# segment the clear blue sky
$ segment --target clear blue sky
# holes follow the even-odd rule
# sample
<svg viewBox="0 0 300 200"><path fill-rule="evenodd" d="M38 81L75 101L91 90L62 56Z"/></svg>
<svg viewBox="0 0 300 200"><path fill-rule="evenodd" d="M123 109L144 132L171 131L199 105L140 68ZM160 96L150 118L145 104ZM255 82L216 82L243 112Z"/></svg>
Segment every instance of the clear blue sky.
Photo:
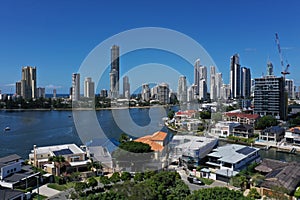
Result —
<svg viewBox="0 0 300 200"><path fill-rule="evenodd" d="M113 35L126 30L134 28L151 26L169 28L183 33L191 37L201 44L211 56L219 69L223 73L224 81L228 84L230 56L236 53L240 53L240 63L244 66L251 67L253 77L261 76L265 69L268 56L273 63L275 74L279 74L281 70L279 63L279 56L275 44L275 32L279 33L280 41L285 55L291 65L289 78L294 78L296 85L300 85L300 11L300 2L296 0L292 1L255 0L249 1L242 0L210 1L193 0L189 1L160 1L156 0L148 1L58 1L17 1L1 1L0 6L0 89L4 92L16 91L12 84L21 79L21 67L28 65L37 67L38 75L38 86L48 87L47 92L51 91L52 86L58 87L58 93L68 93L68 89L71 85L71 74L77 71L83 60L94 47L104 40ZM192 68L187 76L192 77ZM121 64L130 65L123 60ZM100 87L108 88L108 84Z"/></svg>

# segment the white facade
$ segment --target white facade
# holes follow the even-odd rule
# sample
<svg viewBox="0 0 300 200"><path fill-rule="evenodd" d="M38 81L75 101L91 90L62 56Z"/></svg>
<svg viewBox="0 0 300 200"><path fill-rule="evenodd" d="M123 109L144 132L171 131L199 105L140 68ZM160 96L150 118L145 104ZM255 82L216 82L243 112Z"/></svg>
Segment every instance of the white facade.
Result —
<svg viewBox="0 0 300 200"><path fill-rule="evenodd" d="M149 84L143 84L142 87L142 93L141 91L142 100L147 101L149 101L151 96Z"/></svg>
<svg viewBox="0 0 300 200"><path fill-rule="evenodd" d="M199 99L206 100L207 100L207 81L206 83L205 79L201 79L199 83Z"/></svg>
<svg viewBox="0 0 300 200"><path fill-rule="evenodd" d="M217 99L217 89L216 80L217 82L216 77L216 70L215 66L211 66L210 69L210 99L215 100Z"/></svg>
<svg viewBox="0 0 300 200"><path fill-rule="evenodd" d="M227 137L231 135L232 135L233 131L233 127L234 127L240 124L241 123L236 122L226 121L219 121L219 122L215 124L215 127L211 129L211 134L222 137Z"/></svg>
<svg viewBox="0 0 300 200"><path fill-rule="evenodd" d="M216 73L216 95L217 99L220 99L221 97L221 89L223 84L222 73Z"/></svg>
<svg viewBox="0 0 300 200"><path fill-rule="evenodd" d="M186 102L187 100L187 85L186 76L180 76L178 82L178 88L177 93L179 102Z"/></svg>
<svg viewBox="0 0 300 200"><path fill-rule="evenodd" d="M76 73L73 73L72 76L72 100L74 101L78 101L80 98L80 74Z"/></svg>
<svg viewBox="0 0 300 200"><path fill-rule="evenodd" d="M94 83L90 77L86 77L84 83L84 97L91 98L93 98L95 96L95 92Z"/></svg>

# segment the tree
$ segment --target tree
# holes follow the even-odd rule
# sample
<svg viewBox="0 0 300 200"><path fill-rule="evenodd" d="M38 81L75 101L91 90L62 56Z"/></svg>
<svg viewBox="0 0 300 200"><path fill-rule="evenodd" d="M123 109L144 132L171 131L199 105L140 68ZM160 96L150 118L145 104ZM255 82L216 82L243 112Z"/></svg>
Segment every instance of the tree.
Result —
<svg viewBox="0 0 300 200"><path fill-rule="evenodd" d="M75 191L80 192L78 193L84 192L82 191L88 187L88 185L84 182L76 182L74 187Z"/></svg>
<svg viewBox="0 0 300 200"><path fill-rule="evenodd" d="M53 162L54 162L54 164L56 168L56 176L60 176L61 172L61 168L63 165L65 161L65 157L61 156L51 156L53 157L49 157L48 160L48 161Z"/></svg>
<svg viewBox="0 0 300 200"><path fill-rule="evenodd" d="M127 141L129 142L124 142L119 145L119 149L120 148L124 150L127 151L134 153L145 153L152 152L151 147L149 144L141 143L143 142Z"/></svg>
<svg viewBox="0 0 300 200"><path fill-rule="evenodd" d="M168 117L169 119L173 119L174 115L175 115L175 111L171 110L168 112Z"/></svg>
<svg viewBox="0 0 300 200"><path fill-rule="evenodd" d="M249 197L253 199L259 199L262 197L260 195L255 188L251 188L247 196L248 197Z"/></svg>
<svg viewBox="0 0 300 200"><path fill-rule="evenodd" d="M97 186L98 186L98 181L94 178L92 177L88 179L87 182L88 186L93 188Z"/></svg>
<svg viewBox="0 0 300 200"><path fill-rule="evenodd" d="M258 119L255 127L257 129L264 129L268 127L275 126L278 124L277 120L273 116L267 115L265 116L264 116Z"/></svg>
<svg viewBox="0 0 300 200"><path fill-rule="evenodd" d="M136 182L140 182L144 180L143 174L139 172L137 172L134 176L134 181Z"/></svg>
<svg viewBox="0 0 300 200"><path fill-rule="evenodd" d="M120 135L119 142L122 143L127 142L131 139L130 138L127 134L123 133Z"/></svg>
<svg viewBox="0 0 300 200"><path fill-rule="evenodd" d="M131 180L131 174L128 172L122 172L121 177L120 176L121 180L125 181L130 180Z"/></svg>
<svg viewBox="0 0 300 200"><path fill-rule="evenodd" d="M101 183L105 186L111 183L108 177L106 176L101 176L100 179L100 183Z"/></svg>
<svg viewBox="0 0 300 200"><path fill-rule="evenodd" d="M211 119L211 112L207 111L203 111L199 113L201 114L200 115L201 119Z"/></svg>
<svg viewBox="0 0 300 200"><path fill-rule="evenodd" d="M109 179L111 182L116 183L120 181L121 179L119 172L114 172L110 178Z"/></svg>

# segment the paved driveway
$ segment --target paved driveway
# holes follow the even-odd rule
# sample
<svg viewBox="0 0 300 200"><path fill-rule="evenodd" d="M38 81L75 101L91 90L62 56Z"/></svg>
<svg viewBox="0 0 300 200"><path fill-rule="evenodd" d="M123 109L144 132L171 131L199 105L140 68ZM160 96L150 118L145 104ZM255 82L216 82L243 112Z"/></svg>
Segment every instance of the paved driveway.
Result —
<svg viewBox="0 0 300 200"><path fill-rule="evenodd" d="M44 196L50 197L55 195L59 193L60 193L60 191L50 188L47 187L47 184L40 186L39 189L39 194L43 195ZM37 193L37 189L34 189L33 192Z"/></svg>

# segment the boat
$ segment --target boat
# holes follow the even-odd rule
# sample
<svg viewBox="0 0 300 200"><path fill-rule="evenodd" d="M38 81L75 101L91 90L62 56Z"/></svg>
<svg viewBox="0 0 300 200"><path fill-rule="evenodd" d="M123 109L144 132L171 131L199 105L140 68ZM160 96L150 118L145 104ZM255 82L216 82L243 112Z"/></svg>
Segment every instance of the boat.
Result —
<svg viewBox="0 0 300 200"><path fill-rule="evenodd" d="M9 128L8 126L4 128L4 131L9 131L10 130L10 126Z"/></svg>

